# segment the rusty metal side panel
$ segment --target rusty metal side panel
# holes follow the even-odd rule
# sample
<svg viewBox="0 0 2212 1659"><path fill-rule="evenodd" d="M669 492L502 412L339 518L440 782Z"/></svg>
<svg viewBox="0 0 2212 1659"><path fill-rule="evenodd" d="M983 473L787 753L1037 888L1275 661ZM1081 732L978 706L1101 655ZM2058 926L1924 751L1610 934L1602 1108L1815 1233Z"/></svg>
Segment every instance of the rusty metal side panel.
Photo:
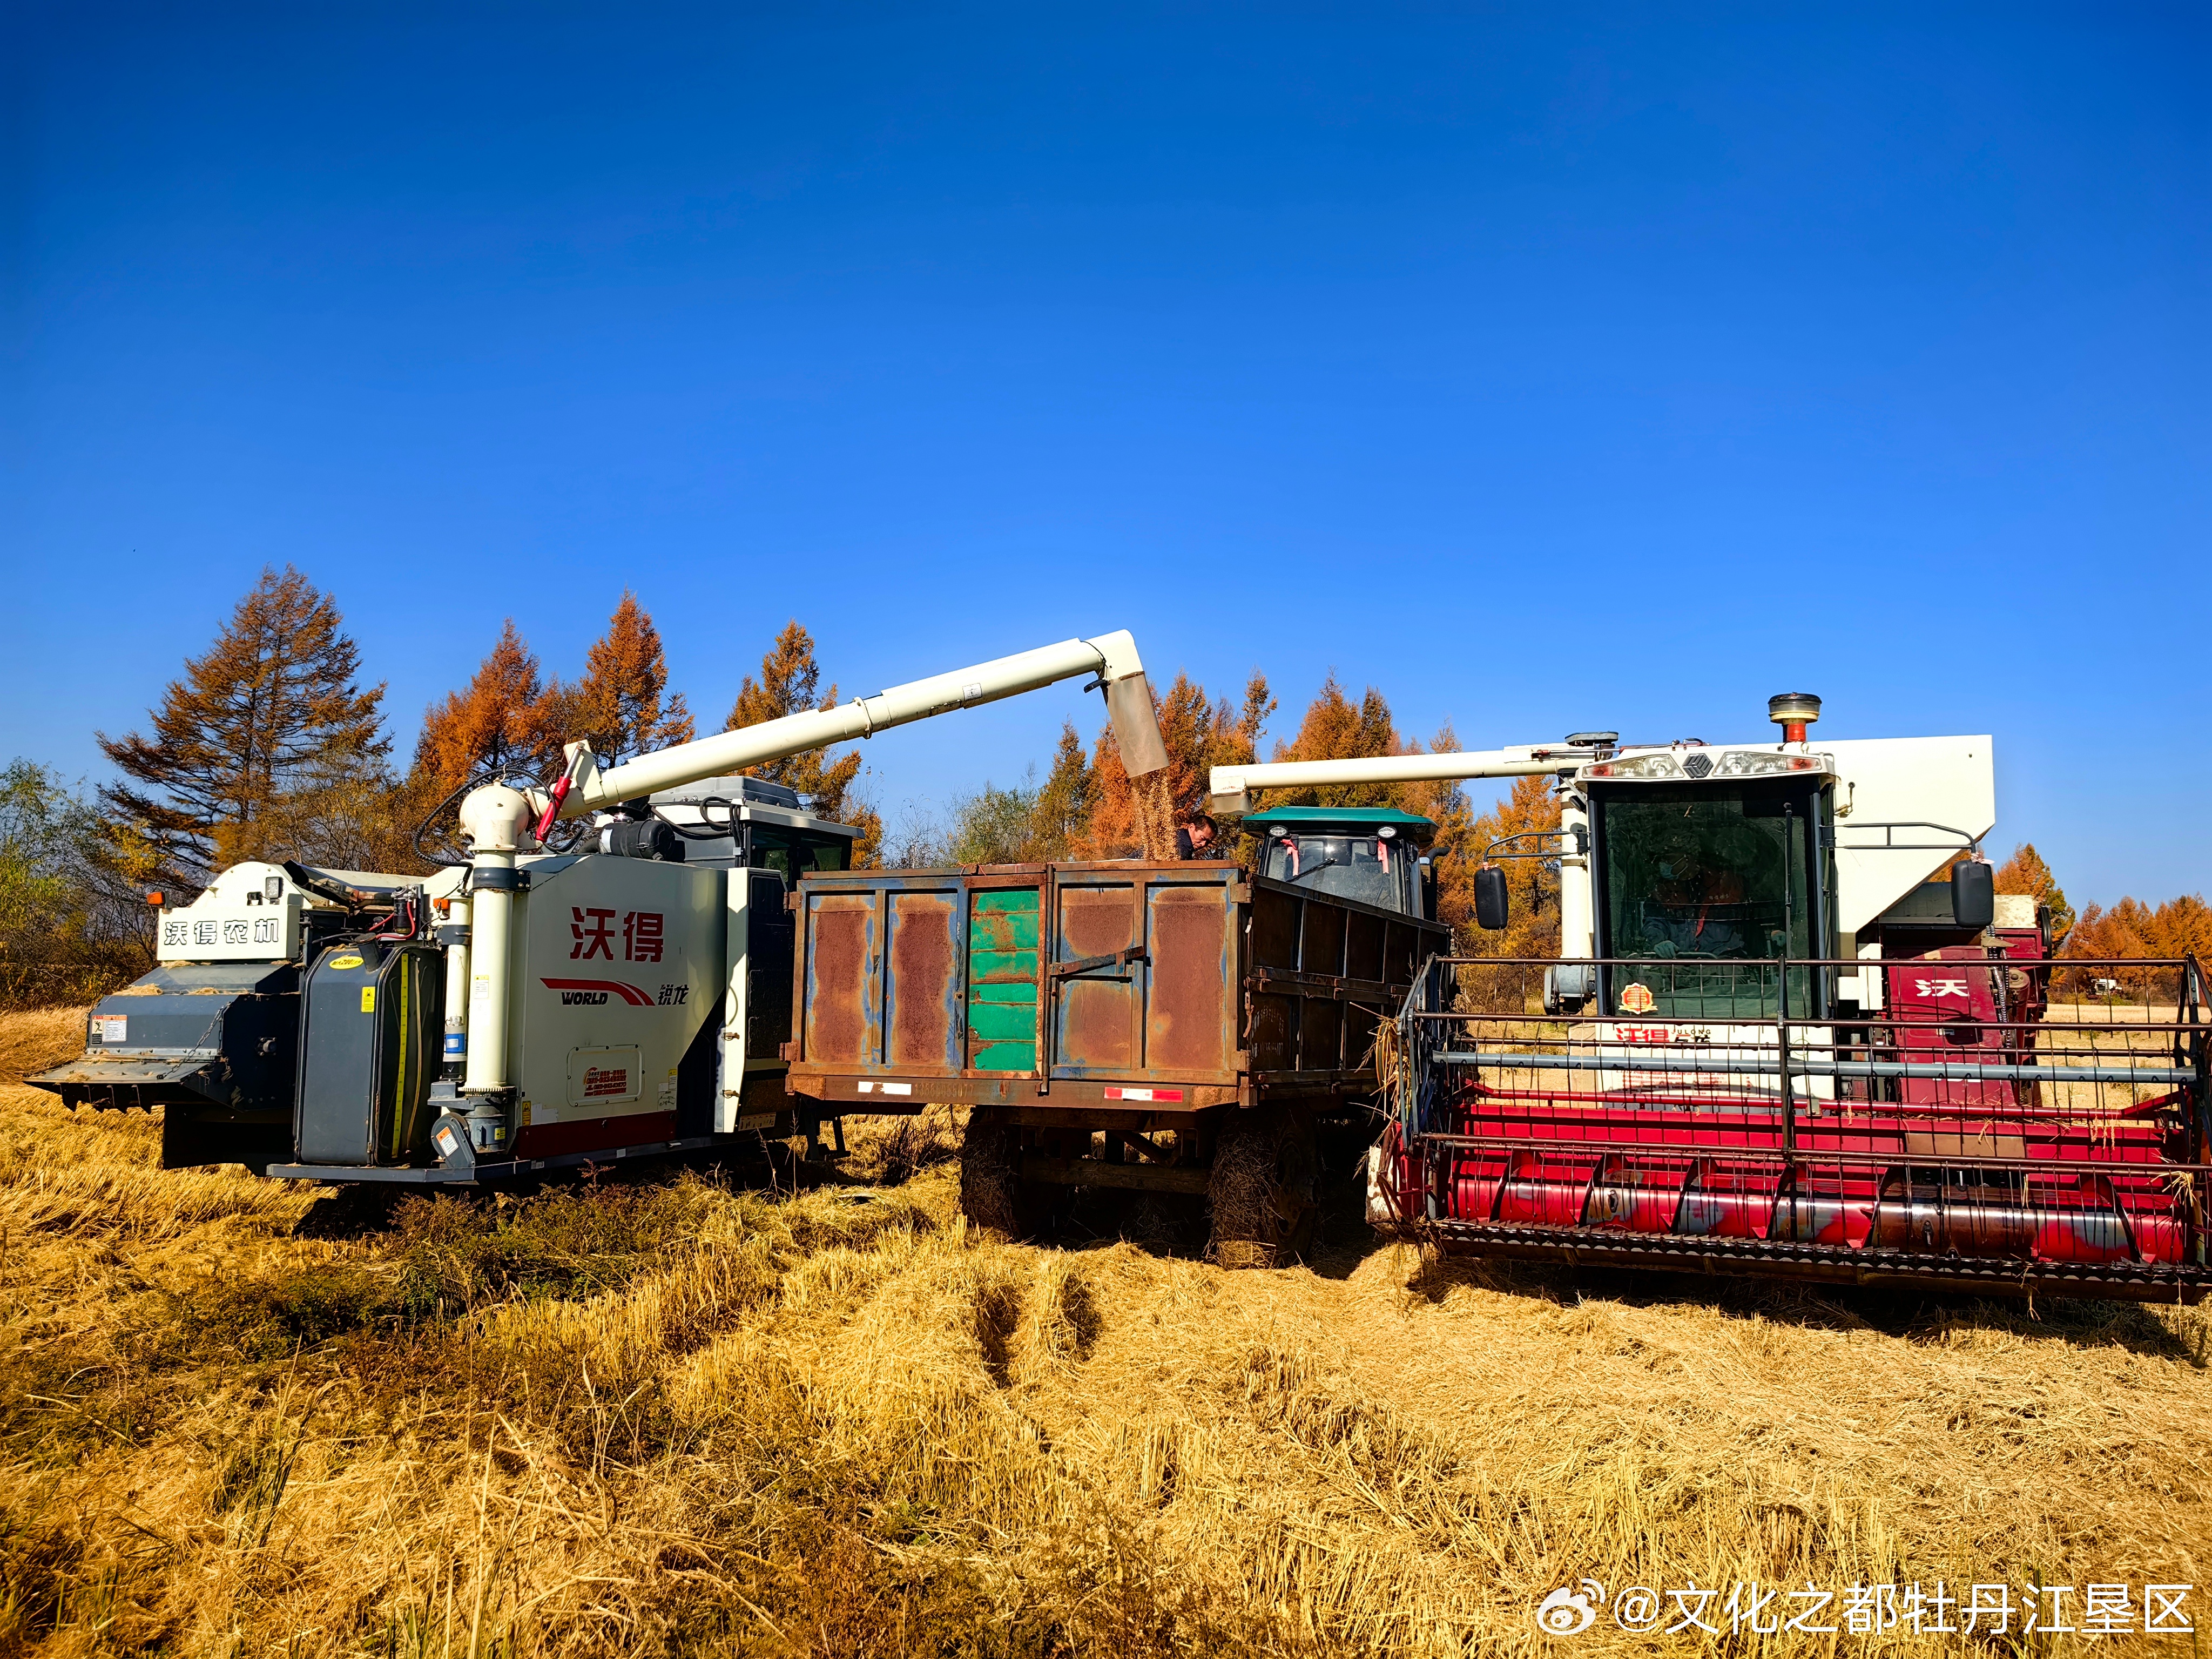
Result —
<svg viewBox="0 0 2212 1659"><path fill-rule="evenodd" d="M880 890L809 892L805 900L805 963L802 1054L810 1063L826 1066L872 1066L882 1052L878 993L882 933L880 923L883 894Z"/></svg>
<svg viewBox="0 0 2212 1659"><path fill-rule="evenodd" d="M1265 1089L1270 1078L1295 1080L1296 1088L1358 1089L1370 1085L1376 1030L1403 1001L1419 963L1449 945L1448 928L1320 893L1294 891L1272 882L1255 878L1251 884L1249 978L1244 981L1246 1051L1253 1080Z"/></svg>
<svg viewBox="0 0 2212 1659"><path fill-rule="evenodd" d="M1115 970L1061 979L1050 1012L1053 1074L1079 1077L1103 1072L1133 1073L1141 1063L1143 981L1141 965L1133 963ZM1057 884L1050 960L1056 965L1120 952L1140 943L1139 913L1144 882L1140 869L1127 874L1090 874Z"/></svg>
<svg viewBox="0 0 2212 1659"><path fill-rule="evenodd" d="M884 1066L902 1073L957 1074L962 1063L963 971L959 938L963 895L957 884L938 888L888 891L888 971L884 982Z"/></svg>
<svg viewBox="0 0 2212 1659"><path fill-rule="evenodd" d="M1237 982L1236 909L1226 887L1220 884L1153 884L1146 888L1148 965L1146 987L1143 1060L1149 1069L1233 1073L1236 1070L1237 1022L1233 990Z"/></svg>

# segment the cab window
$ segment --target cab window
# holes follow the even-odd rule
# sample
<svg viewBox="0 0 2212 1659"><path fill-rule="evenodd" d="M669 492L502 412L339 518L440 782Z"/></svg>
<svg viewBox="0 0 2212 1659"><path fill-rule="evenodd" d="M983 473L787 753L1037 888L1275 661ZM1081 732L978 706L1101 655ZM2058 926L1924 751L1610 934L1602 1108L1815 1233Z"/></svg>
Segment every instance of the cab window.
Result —
<svg viewBox="0 0 2212 1659"><path fill-rule="evenodd" d="M757 824L751 829L751 866L777 872L788 884L809 872L841 872L847 868L851 842L845 837L813 835Z"/></svg>
<svg viewBox="0 0 2212 1659"><path fill-rule="evenodd" d="M1778 988L1774 970L1724 963L1766 963L1814 956L1820 902L1808 844L1818 805L1811 791L1754 785L1738 792L1711 787L1639 787L1606 792L1595 800L1602 856L1607 957L1639 959L1644 965L1626 976L1655 995L1659 1013L1685 1017L1770 1016ZM1792 1012L1808 1012L1809 982L1801 969L1792 972Z"/></svg>
<svg viewBox="0 0 2212 1659"><path fill-rule="evenodd" d="M1419 912L1416 855L1410 846L1370 835L1270 835L1266 846L1261 874L1279 881L1408 915Z"/></svg>

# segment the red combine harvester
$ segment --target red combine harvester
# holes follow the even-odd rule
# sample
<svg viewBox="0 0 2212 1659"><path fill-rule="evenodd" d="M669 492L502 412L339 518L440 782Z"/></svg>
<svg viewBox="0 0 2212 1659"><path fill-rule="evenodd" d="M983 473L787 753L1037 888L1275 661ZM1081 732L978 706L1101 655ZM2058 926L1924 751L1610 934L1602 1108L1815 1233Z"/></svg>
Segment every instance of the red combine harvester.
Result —
<svg viewBox="0 0 2212 1659"><path fill-rule="evenodd" d="M1454 1250L1485 1255L1946 1289L2196 1302L2212 1286L2205 1182L2212 1139L2206 982L2198 962L2054 958L2033 899L1996 894L1978 845L1994 823L1993 773L1987 737L1808 744L1817 698L1774 698L1781 745L1620 745L1613 733L1583 733L1560 747L1218 771L1216 806L1236 811L1250 787L1553 772L1560 781L1563 830L1492 847L1475 884L1481 927L1507 926L1504 860L1556 860L1562 884L1560 958L1439 957L1428 963L1381 1048L1388 1124L1370 1161L1370 1213ZM1962 851L1947 881L1923 878Z"/></svg>

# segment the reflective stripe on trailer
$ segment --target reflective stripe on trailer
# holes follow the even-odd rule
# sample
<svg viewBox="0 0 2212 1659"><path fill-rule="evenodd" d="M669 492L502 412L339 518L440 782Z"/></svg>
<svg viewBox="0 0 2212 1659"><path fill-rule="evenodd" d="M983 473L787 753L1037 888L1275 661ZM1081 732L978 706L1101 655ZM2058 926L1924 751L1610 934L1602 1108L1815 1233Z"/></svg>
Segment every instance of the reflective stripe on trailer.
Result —
<svg viewBox="0 0 2212 1659"><path fill-rule="evenodd" d="M1127 1087L1109 1085L1103 1089L1103 1097L1108 1100L1179 1103L1184 1099L1184 1092L1179 1089Z"/></svg>

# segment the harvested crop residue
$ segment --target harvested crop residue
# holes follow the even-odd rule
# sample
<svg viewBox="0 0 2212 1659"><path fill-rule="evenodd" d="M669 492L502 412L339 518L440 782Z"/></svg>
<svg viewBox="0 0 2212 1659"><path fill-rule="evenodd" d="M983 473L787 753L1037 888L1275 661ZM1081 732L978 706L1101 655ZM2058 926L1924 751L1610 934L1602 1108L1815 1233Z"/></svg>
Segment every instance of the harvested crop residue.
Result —
<svg viewBox="0 0 2212 1659"><path fill-rule="evenodd" d="M1307 1268L1237 1273L1116 1243L1059 1250L989 1243L957 1221L955 1167L912 1125L855 1160L900 1183L763 1197L688 1176L489 1202L412 1199L389 1209L224 1172L161 1172L156 1125L144 1115L70 1115L29 1089L0 1090L0 1261L8 1322L1 1378L0 1646L35 1652L605 1654L1446 1653L1559 1650L1532 1615L1559 1586L2021 1583L2201 1583L2212 1540L2212 1381L2202 1313L2112 1305L1972 1306L1474 1269L1366 1244ZM1805 1650L1929 1650L1944 1641L1903 1630L1808 1640ZM1680 1651L1682 1638L1632 1637L1601 1617L1574 1652ZM2139 1635L2100 1650L2189 1651Z"/></svg>

